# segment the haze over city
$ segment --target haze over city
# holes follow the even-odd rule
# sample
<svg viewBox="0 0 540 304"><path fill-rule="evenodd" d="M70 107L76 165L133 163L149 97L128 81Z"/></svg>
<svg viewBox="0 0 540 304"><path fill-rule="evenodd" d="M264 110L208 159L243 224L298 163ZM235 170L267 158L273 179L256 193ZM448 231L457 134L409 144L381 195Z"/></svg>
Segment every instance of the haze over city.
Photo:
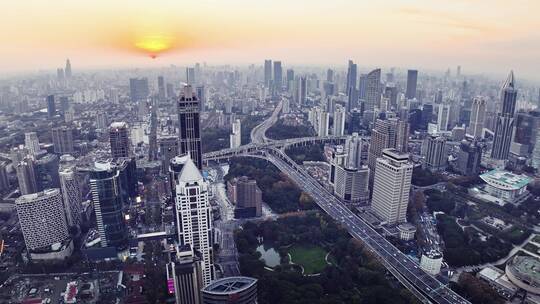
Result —
<svg viewBox="0 0 540 304"><path fill-rule="evenodd" d="M55 2L39 1L13 1L3 6L0 36L3 46L0 52L0 67L6 72L49 70L68 57L80 63L80 68L125 67L151 67L202 61L214 64L252 64L267 56L282 58L290 64L303 65L342 65L345 58L352 58L367 67L413 67L443 71L450 66L462 65L466 71L477 74L492 74L502 77L510 69L518 70L522 79L540 80L537 70L540 65L538 53L540 46L540 20L535 13L540 9L539 1L491 1L487 0L431 1L426 0L404 1L385 0L381 1L247 1L241 0L225 1L67 1ZM135 46L153 39L167 42L166 50L154 61L148 61L150 53Z"/></svg>

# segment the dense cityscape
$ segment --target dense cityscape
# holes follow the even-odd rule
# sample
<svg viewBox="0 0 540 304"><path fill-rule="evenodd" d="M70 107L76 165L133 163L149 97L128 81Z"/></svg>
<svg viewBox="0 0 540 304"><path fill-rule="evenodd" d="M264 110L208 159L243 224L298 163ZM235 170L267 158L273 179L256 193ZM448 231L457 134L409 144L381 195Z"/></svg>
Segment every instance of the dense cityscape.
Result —
<svg viewBox="0 0 540 304"><path fill-rule="evenodd" d="M537 73L538 23L536 2L518 1L509 5L494 1L378 1L293 2L229 0L223 4L212 1L106 1L53 3L21 0L2 7L9 13L2 17L0 73L0 303L33 304L116 303L135 304L380 304L540 304L540 84Z"/></svg>

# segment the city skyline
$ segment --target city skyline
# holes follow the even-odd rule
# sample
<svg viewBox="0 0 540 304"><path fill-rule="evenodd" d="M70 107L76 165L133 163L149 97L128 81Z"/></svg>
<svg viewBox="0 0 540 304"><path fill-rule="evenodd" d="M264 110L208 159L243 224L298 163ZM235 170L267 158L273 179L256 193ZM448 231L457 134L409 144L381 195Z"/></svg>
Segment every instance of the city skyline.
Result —
<svg viewBox="0 0 540 304"><path fill-rule="evenodd" d="M208 1L200 1L181 5L172 1L159 1L154 4L121 1L105 6L104 0L91 3L62 3L60 8L40 0L9 4L8 10L14 12L1 21L5 28L17 28L17 31L4 30L0 34L1 41L9 41L0 53L0 68L9 73L55 69L69 57L79 68L122 67L152 67L193 62L244 64L256 63L267 57L282 59L285 65L306 65L319 64L342 65L349 57L361 66L410 67L421 69L444 70L461 64L465 73L487 73L504 76L510 68L520 72L521 77L536 81L540 80L534 69L540 64L534 51L540 47L540 40L534 31L540 24L532 12L540 5L532 1L519 1L512 6L512 14L508 14L508 8L503 1L456 1L436 4L422 0L413 1L406 4L391 0L375 4L346 1L279 3L265 1L254 3L238 0L223 5Z"/></svg>

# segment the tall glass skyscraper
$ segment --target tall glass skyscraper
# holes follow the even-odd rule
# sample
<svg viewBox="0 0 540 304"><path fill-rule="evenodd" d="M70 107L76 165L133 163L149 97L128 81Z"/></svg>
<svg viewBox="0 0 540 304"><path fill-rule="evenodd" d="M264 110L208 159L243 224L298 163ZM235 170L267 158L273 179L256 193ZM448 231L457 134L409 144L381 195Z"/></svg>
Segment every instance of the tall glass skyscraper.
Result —
<svg viewBox="0 0 540 304"><path fill-rule="evenodd" d="M195 94L194 93L191 85L187 85L183 87L183 92L179 98L177 104L177 109L179 125L179 149L181 154L189 153L194 162L200 171L202 168L202 153L201 142L200 125L199 102Z"/></svg>
<svg viewBox="0 0 540 304"><path fill-rule="evenodd" d="M517 91L515 87L515 81L513 71L511 71L506 80L502 88L501 95L501 107L499 112L497 118L491 157L495 159L502 160L508 159L514 125L514 116L516 105Z"/></svg>

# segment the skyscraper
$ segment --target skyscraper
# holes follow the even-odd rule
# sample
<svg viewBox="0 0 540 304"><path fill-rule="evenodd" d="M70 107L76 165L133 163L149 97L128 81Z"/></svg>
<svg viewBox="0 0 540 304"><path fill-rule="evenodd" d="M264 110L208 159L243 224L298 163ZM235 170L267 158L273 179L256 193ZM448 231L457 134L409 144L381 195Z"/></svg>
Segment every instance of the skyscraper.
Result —
<svg viewBox="0 0 540 304"><path fill-rule="evenodd" d="M32 251L49 247L56 243L60 243L69 238L68 227L64 213L62 198L59 189L48 189L41 192L23 195L16 199L15 205L17 210L18 217L27 250Z"/></svg>
<svg viewBox="0 0 540 304"><path fill-rule="evenodd" d="M188 245L178 246L172 255L171 260L166 266L166 271L169 288L169 293L175 293L176 304L201 304L201 294L200 290L203 288L201 259L188 243Z"/></svg>
<svg viewBox="0 0 540 304"><path fill-rule="evenodd" d="M456 163L456 170L461 174L467 176L472 176L478 174L481 160L482 152L482 148L478 144L475 138L470 140L466 139L461 142Z"/></svg>
<svg viewBox="0 0 540 304"><path fill-rule="evenodd" d="M472 137L477 138L483 138L483 128L485 116L486 106L486 101L483 97L479 96L473 99L471 115L468 128L467 129L467 134Z"/></svg>
<svg viewBox="0 0 540 304"><path fill-rule="evenodd" d="M448 129L449 122L450 118L450 105L446 104L440 104L438 110L438 114L437 121L438 131L447 131Z"/></svg>
<svg viewBox="0 0 540 304"><path fill-rule="evenodd" d="M68 78L68 79L72 77L72 71L71 64L69 59L67 59L66 62L64 72L66 73L64 73L66 78Z"/></svg>
<svg viewBox="0 0 540 304"><path fill-rule="evenodd" d="M335 171L334 191L339 198L349 203L359 203L366 202L369 198L369 191L368 187L369 183L369 170L366 166L356 167L336 166Z"/></svg>
<svg viewBox="0 0 540 304"><path fill-rule="evenodd" d="M0 161L0 193L2 193L7 190L9 189L10 185L6 169L7 163L6 161Z"/></svg>
<svg viewBox="0 0 540 304"><path fill-rule="evenodd" d="M51 134L52 132L52 139L54 147L54 152L58 154L73 154L74 152L73 132L71 128L67 126L57 127L52 129Z"/></svg>
<svg viewBox="0 0 540 304"><path fill-rule="evenodd" d="M164 78L163 76L158 76L158 98L160 102L166 101L167 98L166 91L165 83Z"/></svg>
<svg viewBox="0 0 540 304"><path fill-rule="evenodd" d="M195 85L196 82L195 69L190 67L187 67L186 70L186 83L190 85Z"/></svg>
<svg viewBox="0 0 540 304"><path fill-rule="evenodd" d="M292 69L287 69L286 74L286 86L288 91L290 90L293 85L294 87L294 70Z"/></svg>
<svg viewBox="0 0 540 304"><path fill-rule="evenodd" d="M381 79L381 69L376 69L367 74L366 79L366 91L364 111L374 111L374 109L379 107L380 105L381 94L380 89L381 83L380 85Z"/></svg>
<svg viewBox="0 0 540 304"><path fill-rule="evenodd" d="M401 152L406 152L408 147L409 124L405 121L400 120L396 118L391 118L387 119L377 119L375 122L375 126L372 132L368 153L368 165L372 173L376 168L376 162L377 158L381 157L384 149L393 148Z"/></svg>
<svg viewBox="0 0 540 304"><path fill-rule="evenodd" d="M232 148L236 148L240 146L241 144L241 123L239 119L237 119L233 122L232 127L232 128L230 136L230 147Z"/></svg>
<svg viewBox="0 0 540 304"><path fill-rule="evenodd" d="M144 101L148 98L149 94L148 78L130 78L130 98L132 102L135 102Z"/></svg>
<svg viewBox="0 0 540 304"><path fill-rule="evenodd" d="M347 154L347 162L346 167L353 168L361 168L362 164L363 155L364 143L361 137L357 133L353 133L352 135L347 137L345 144L345 150Z"/></svg>
<svg viewBox="0 0 540 304"><path fill-rule="evenodd" d="M129 130L127 122L114 122L110 124L109 133L109 138L111 149L111 156L114 158L125 157L129 157L131 153L131 146L129 138Z"/></svg>
<svg viewBox="0 0 540 304"><path fill-rule="evenodd" d="M56 114L55 98L54 95L49 95L46 97L47 107L47 112L48 118L51 118L55 116Z"/></svg>
<svg viewBox="0 0 540 304"><path fill-rule="evenodd" d="M35 166L35 172L38 191L42 191L46 189L53 188L60 188L60 183L58 171L59 167L59 159L57 155L53 154L46 154L34 162Z"/></svg>
<svg viewBox="0 0 540 304"><path fill-rule="evenodd" d="M236 206L235 211L235 217L239 218L258 217L262 215L262 193L258 186L256 181L245 176L236 178L228 182L227 189L231 190L228 194L231 201Z"/></svg>
<svg viewBox="0 0 540 304"><path fill-rule="evenodd" d="M35 170L35 165L33 159L29 157L25 157L20 161L16 163L15 168L20 191L21 195L24 195L38 192L38 187Z"/></svg>
<svg viewBox="0 0 540 304"><path fill-rule="evenodd" d="M446 169L448 160L448 153L446 145L446 138L442 136L438 136L428 135L424 140L422 147L422 153L424 157L424 162L423 167L431 171L443 171Z"/></svg>
<svg viewBox="0 0 540 304"><path fill-rule="evenodd" d="M357 65L352 62L354 61L350 60L348 62L347 78L346 81L346 85L345 90L346 88L346 94L349 95L349 93L355 90L356 90L357 72Z"/></svg>
<svg viewBox="0 0 540 304"><path fill-rule="evenodd" d="M407 84L405 98L410 99L416 98L417 82L418 71L416 70L408 70L407 75Z"/></svg>
<svg viewBox="0 0 540 304"><path fill-rule="evenodd" d="M81 222L82 202L82 194L75 166L73 162L74 158L70 156L62 156L60 169L59 170L60 185L63 199L64 207L68 225L71 226L79 226Z"/></svg>
<svg viewBox="0 0 540 304"><path fill-rule="evenodd" d="M304 76L300 76L297 80L297 85L296 102L298 106L302 106L306 105L307 101L307 78Z"/></svg>
<svg viewBox="0 0 540 304"><path fill-rule="evenodd" d="M269 88L272 80L272 60L265 60L264 63L264 82L266 87Z"/></svg>
<svg viewBox="0 0 540 304"><path fill-rule="evenodd" d="M327 75L326 80L326 81L331 83L334 82L334 71L332 69L328 69L326 75Z"/></svg>
<svg viewBox="0 0 540 304"><path fill-rule="evenodd" d="M501 109L497 116L493 145L491 155L492 159L504 160L508 159L514 125L514 116L516 104L517 90L515 87L515 81L513 71L511 71L506 80L502 88L501 95Z"/></svg>
<svg viewBox="0 0 540 304"><path fill-rule="evenodd" d="M329 130L329 113L321 109L317 112L317 136L321 137L328 136L329 134L328 130Z"/></svg>
<svg viewBox="0 0 540 304"><path fill-rule="evenodd" d="M202 157L201 142L200 125L199 102L190 85L185 85L183 91L177 102L177 108L179 127L179 152L182 154L189 153L194 162L199 170L202 169Z"/></svg>
<svg viewBox="0 0 540 304"><path fill-rule="evenodd" d="M410 154L400 152L394 149L384 149L382 157L378 158L376 167L374 180L372 201L371 206L373 212L389 225L405 222L411 182L412 176L413 166L408 160Z"/></svg>
<svg viewBox="0 0 540 304"><path fill-rule="evenodd" d="M204 85L200 85L196 87L196 94L197 98L199 101L199 111L202 112L206 111L206 92L205 87Z"/></svg>
<svg viewBox="0 0 540 304"><path fill-rule="evenodd" d="M282 70L281 61L274 61L273 65L274 75L274 84L276 91L280 91L282 86L282 79L283 81Z"/></svg>
<svg viewBox="0 0 540 304"><path fill-rule="evenodd" d="M119 172L113 164L109 162L96 162L90 172L90 187L93 205L96 216L97 229L101 239L101 247L115 247L118 251L127 248L128 242L128 235L127 226L123 214L123 203L121 193L119 177Z"/></svg>
<svg viewBox="0 0 540 304"><path fill-rule="evenodd" d="M168 172L169 164L171 159L178 155L179 146L177 137L173 135L169 135L171 136L166 136L159 138L158 142L159 148L159 157L162 163L162 172L164 173Z"/></svg>
<svg viewBox="0 0 540 304"><path fill-rule="evenodd" d="M36 132L29 132L25 133L25 146L29 153L33 155L37 154L40 151L39 140L37 136Z"/></svg>
<svg viewBox="0 0 540 304"><path fill-rule="evenodd" d="M344 110L341 106L337 106L333 114L333 135L340 136L344 135L345 123L345 114L346 114Z"/></svg>
<svg viewBox="0 0 540 304"><path fill-rule="evenodd" d="M183 165L176 181L175 201L177 221L178 237L180 245L189 245L194 249L201 253L202 262L203 284L205 286L209 284L214 278L214 270L212 254L212 213L210 204L208 198L208 187L199 170L190 158Z"/></svg>

